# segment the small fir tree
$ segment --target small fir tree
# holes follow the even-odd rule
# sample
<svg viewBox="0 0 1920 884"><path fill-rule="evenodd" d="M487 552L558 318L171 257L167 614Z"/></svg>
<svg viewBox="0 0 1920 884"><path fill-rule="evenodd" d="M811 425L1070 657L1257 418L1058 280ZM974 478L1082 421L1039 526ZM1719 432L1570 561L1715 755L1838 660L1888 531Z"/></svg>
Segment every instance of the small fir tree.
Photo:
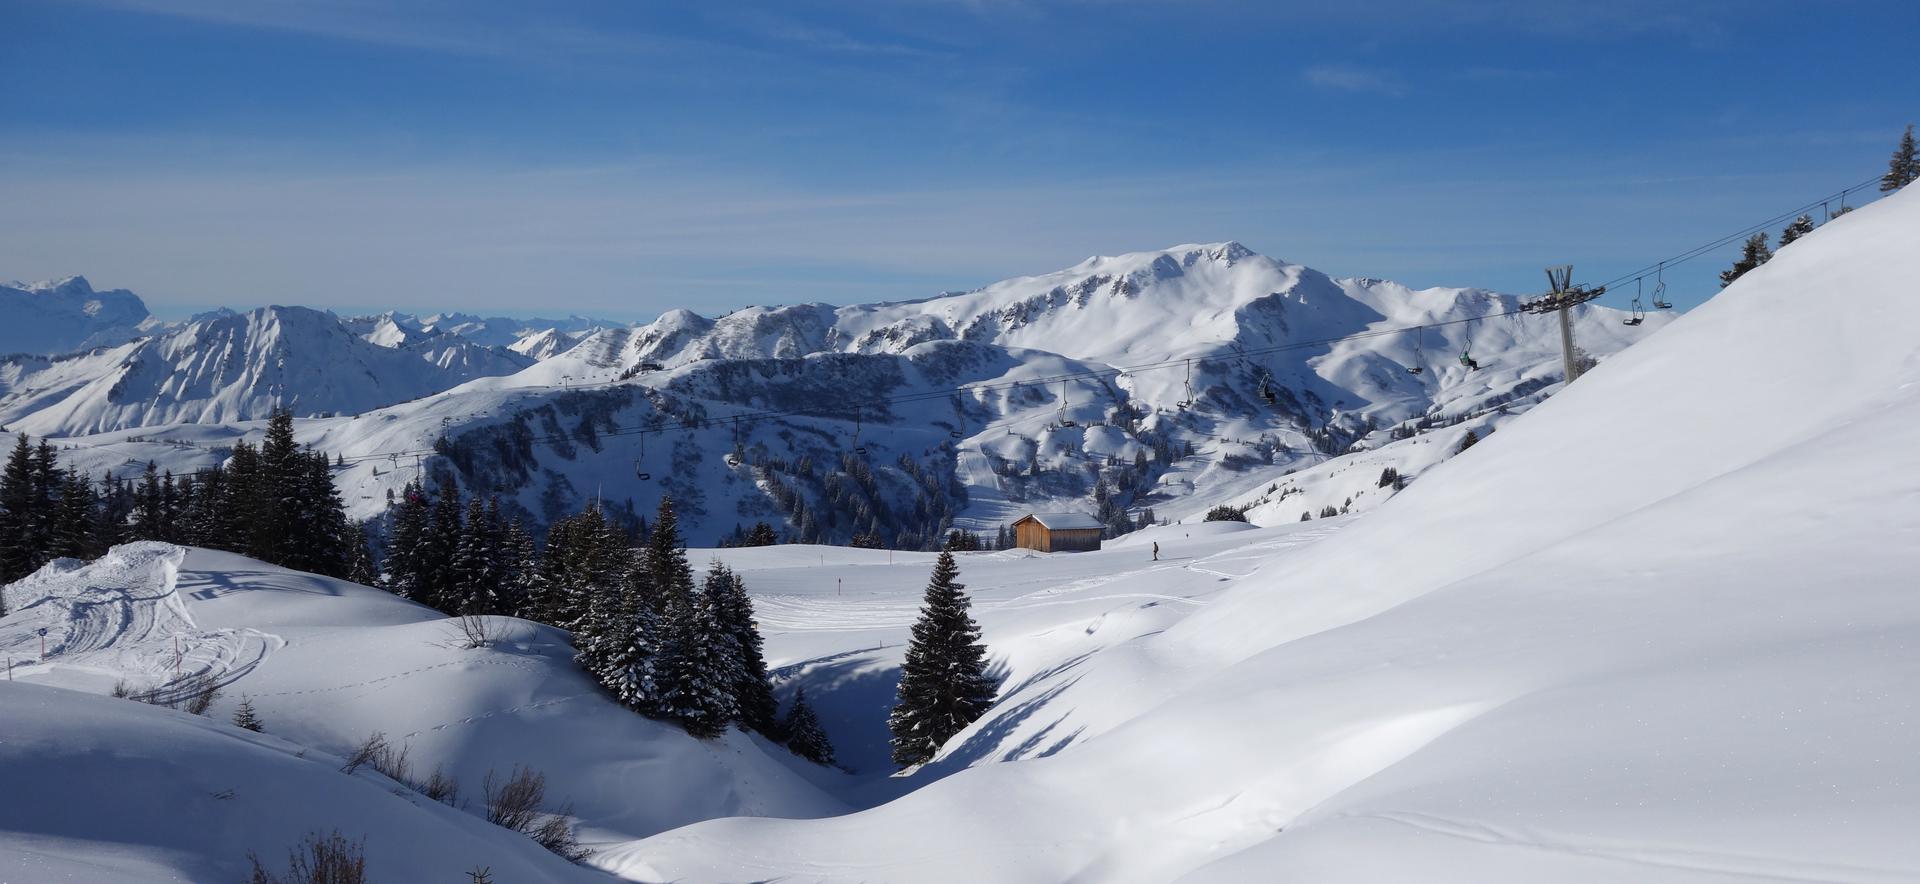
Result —
<svg viewBox="0 0 1920 884"><path fill-rule="evenodd" d="M249 698L243 696L233 716L233 725L251 731L260 732L264 730L263 724Z"/></svg>
<svg viewBox="0 0 1920 884"><path fill-rule="evenodd" d="M1880 192L1890 192L1898 190L1920 178L1920 152L1917 148L1912 125L1906 127L1898 146L1890 158L1888 171L1882 178L1879 186Z"/></svg>
<svg viewBox="0 0 1920 884"><path fill-rule="evenodd" d="M1767 242L1767 235L1763 232L1757 232L1747 239L1743 247L1742 255L1729 270L1720 273L1721 287L1725 288L1747 273L1767 262L1773 256Z"/></svg>
<svg viewBox="0 0 1920 884"><path fill-rule="evenodd" d="M1793 242L1811 232L1815 229L1815 223L1809 214L1802 214L1782 230L1779 240L1779 248L1783 248Z"/></svg>
<svg viewBox="0 0 1920 884"><path fill-rule="evenodd" d="M835 761L834 751L829 739L807 699L804 688L800 688L796 693L793 704L781 725L789 750L800 757L821 765L833 765Z"/></svg>
<svg viewBox="0 0 1920 884"><path fill-rule="evenodd" d="M912 628L897 694L897 703L889 717L894 761L903 767L925 763L951 738L983 714L991 704L997 687L987 673L985 647L979 642L980 630L969 614L970 600L956 580L959 570L951 553L942 553L936 562L919 618Z"/></svg>

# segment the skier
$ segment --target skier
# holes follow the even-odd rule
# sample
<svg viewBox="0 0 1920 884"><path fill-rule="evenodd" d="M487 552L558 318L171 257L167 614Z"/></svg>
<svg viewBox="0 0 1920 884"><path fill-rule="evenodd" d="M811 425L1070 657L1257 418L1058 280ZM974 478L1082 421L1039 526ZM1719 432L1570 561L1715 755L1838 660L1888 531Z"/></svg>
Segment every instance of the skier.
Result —
<svg viewBox="0 0 1920 884"><path fill-rule="evenodd" d="M1463 353L1460 357L1461 364L1465 366L1471 371L1477 371L1479 368L1478 362L1469 355Z"/></svg>
<svg viewBox="0 0 1920 884"><path fill-rule="evenodd" d="M1158 561L1159 547L1159 543L1155 542L1152 545L1152 549L1153 561Z"/></svg>

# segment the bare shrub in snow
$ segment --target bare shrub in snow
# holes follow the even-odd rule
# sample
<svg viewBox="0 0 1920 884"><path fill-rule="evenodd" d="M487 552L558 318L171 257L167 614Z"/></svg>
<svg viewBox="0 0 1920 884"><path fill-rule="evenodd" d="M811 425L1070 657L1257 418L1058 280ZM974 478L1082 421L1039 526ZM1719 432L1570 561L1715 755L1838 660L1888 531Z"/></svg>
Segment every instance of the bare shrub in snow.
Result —
<svg viewBox="0 0 1920 884"><path fill-rule="evenodd" d="M248 884L365 884L367 879L363 853L364 841L349 841L336 830L328 835L310 834L297 846L289 851L287 870L284 874L275 874L264 867L257 855L249 852L248 857L252 867Z"/></svg>
<svg viewBox="0 0 1920 884"><path fill-rule="evenodd" d="M503 781L496 780L496 771L490 770L483 780L483 798L489 822L525 834L550 851L572 861L577 861L586 857L590 852L579 845L567 820L571 815L571 804L551 813L541 811L545 801L545 775L523 766L516 766L512 774Z"/></svg>
<svg viewBox="0 0 1920 884"><path fill-rule="evenodd" d="M507 632L507 624L502 618L476 614L465 614L454 619L454 635L451 643L461 649L477 649L491 646L505 639Z"/></svg>
<svg viewBox="0 0 1920 884"><path fill-rule="evenodd" d="M133 697L135 692L130 684L124 680L120 680L113 686L111 695L115 698L129 699Z"/></svg>
<svg viewBox="0 0 1920 884"><path fill-rule="evenodd" d="M182 687L186 692L184 699L185 710L194 715L205 715L219 695L218 685L212 673L202 673L189 679Z"/></svg>
<svg viewBox="0 0 1920 884"><path fill-rule="evenodd" d="M373 762L375 758L389 748L384 734L380 732L373 732L349 756L341 769L343 773L351 775L361 767Z"/></svg>
<svg viewBox="0 0 1920 884"><path fill-rule="evenodd" d="M457 805L459 788L457 780L445 773L443 768L437 766L427 779L415 787L423 794L432 800L450 805Z"/></svg>

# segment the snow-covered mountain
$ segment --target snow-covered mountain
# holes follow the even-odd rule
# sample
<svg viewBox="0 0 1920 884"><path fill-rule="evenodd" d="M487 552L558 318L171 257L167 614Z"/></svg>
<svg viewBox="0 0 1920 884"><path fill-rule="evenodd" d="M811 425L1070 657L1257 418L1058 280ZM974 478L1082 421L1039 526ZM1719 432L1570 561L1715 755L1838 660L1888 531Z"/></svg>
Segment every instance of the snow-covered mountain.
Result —
<svg viewBox="0 0 1920 884"><path fill-rule="evenodd" d="M671 492L693 539L712 543L737 526L765 520L797 536L843 543L861 532L912 548L950 525L990 531L1028 509L1093 509L1101 484L1128 510L1233 500L1351 448L1378 448L1394 425L1525 406L1557 388L1560 372L1558 329L1548 317L1510 316L1518 298L1470 288L1414 289L1375 279L1338 279L1222 242L1092 259L1065 270L916 301L837 307L821 304L746 308L713 319L677 309L642 327L596 328L568 347L560 330L528 340L547 357L508 376L500 363L434 362L447 372L404 390L439 394L346 419L303 421L302 440L359 461L336 476L356 517L373 517L417 470L400 470L401 461L446 442L453 457L435 462L446 479L497 495L538 525L598 497L642 513ZM260 409L118 406L68 392L84 379L115 371L125 356L113 352L88 363L20 366L0 375L0 419L30 432L68 433L259 417ZM436 330L452 320L388 314L345 321L339 346L370 366L353 377L384 381L389 364L371 344L404 352L460 339ZM319 395L301 385L337 381L338 371L275 377L300 414L362 412L411 395ZM1667 315L1630 328L1619 311L1588 306L1575 314L1582 345L1602 359L1662 326ZM193 363L143 397L191 386ZM149 435L198 438L207 429L153 426ZM1469 371L1458 359L1465 351L1481 366ZM843 459L859 447L864 467Z"/></svg>
<svg viewBox="0 0 1920 884"><path fill-rule="evenodd" d="M0 421L18 430L41 435L71 435L177 423L217 423L263 419L275 406L286 406L302 416L363 411L440 392L475 377L514 371L529 364L524 357L449 337L434 337L398 348L383 347L361 339L330 314L305 308L273 306L242 313L209 313L177 328L115 346L56 358L19 358L0 366Z"/></svg>
<svg viewBox="0 0 1920 884"><path fill-rule="evenodd" d="M0 284L0 316L7 320L0 324L0 354L53 355L90 347L114 345L144 333L153 321L143 301L132 292L124 289L96 291L84 277L76 276L58 280L29 283L15 282Z"/></svg>
<svg viewBox="0 0 1920 884"><path fill-rule="evenodd" d="M642 327L599 330L525 371L380 413L374 424L312 426L309 439L352 456L426 448L445 433L451 443L450 478L507 498L539 523L597 496L645 511L665 492L675 496L693 538L711 543L737 525L765 519L799 536L842 542L861 532L913 547L945 524L988 530L1030 508L1090 509L1103 482L1130 509L1228 499L1351 448L1383 446L1393 425L1524 406L1556 388L1561 373L1557 329L1550 317L1509 316L1519 299L1476 289L1413 289L1376 279L1339 279L1224 243L1092 259L1066 270L919 301L838 307L820 304L746 308L714 319L677 309ZM1661 327L1667 315L1630 328L1619 311L1589 306L1575 312L1581 342L1603 358ZM353 497L379 502L412 474L368 462L341 474ZM855 494L841 478L868 474ZM862 447L864 468L843 458ZM1463 351L1480 363L1477 371L1460 364Z"/></svg>

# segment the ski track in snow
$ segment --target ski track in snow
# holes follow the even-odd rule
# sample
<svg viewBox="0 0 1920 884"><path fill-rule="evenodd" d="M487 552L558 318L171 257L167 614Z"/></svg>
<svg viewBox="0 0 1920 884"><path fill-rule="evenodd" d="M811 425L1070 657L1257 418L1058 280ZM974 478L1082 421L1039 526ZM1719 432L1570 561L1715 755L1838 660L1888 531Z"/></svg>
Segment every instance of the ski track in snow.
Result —
<svg viewBox="0 0 1920 884"><path fill-rule="evenodd" d="M285 642L280 636L251 628L200 629L177 590L181 551L170 548L163 552L149 548L70 597L51 592L17 605L19 613L36 612L37 616L19 619L19 628L0 636L0 646L10 653L39 660L17 668L28 673L57 667L110 674L144 676L154 681L154 700L162 703L177 702L201 687L200 681L223 689L247 675ZM56 587L64 571L47 571L16 584L15 596L30 596L39 586ZM44 658L39 658L40 628L46 629Z"/></svg>

